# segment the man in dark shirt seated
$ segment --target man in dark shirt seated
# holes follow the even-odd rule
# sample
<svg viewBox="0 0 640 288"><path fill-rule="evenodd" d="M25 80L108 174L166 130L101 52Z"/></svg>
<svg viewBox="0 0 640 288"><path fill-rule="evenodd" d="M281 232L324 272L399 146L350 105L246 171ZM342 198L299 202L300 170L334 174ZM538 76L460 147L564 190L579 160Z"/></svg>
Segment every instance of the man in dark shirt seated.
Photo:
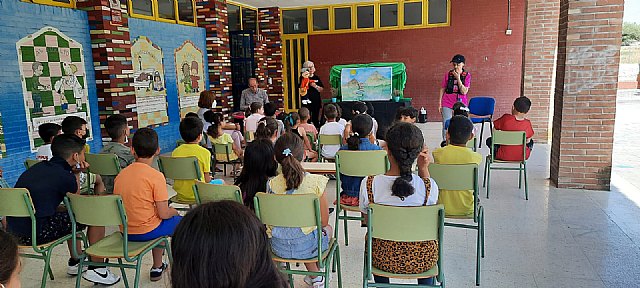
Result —
<svg viewBox="0 0 640 288"><path fill-rule="evenodd" d="M51 148L53 157L48 161L44 161L36 164L22 174L16 183L15 188L25 188L29 190L35 210L36 222L36 238L37 244L45 244L56 240L72 232L71 221L65 207L59 207L67 192L78 193L79 189L79 173L89 167L85 160L84 149L85 141L74 135L58 135L52 140ZM24 245L32 245L31 222L29 218L7 217L8 223L8 231L14 235ZM99 267L89 266L87 271L83 274L83 278L95 283L110 285L117 283L121 278L112 273L105 267ZM90 244L95 243L105 236L105 227L89 227L87 232ZM79 259L74 259L71 251L73 242L69 239L68 244L71 257L68 262L67 274L77 276ZM105 259L92 258L91 261L102 262ZM82 247L78 244L77 251L81 251Z"/></svg>

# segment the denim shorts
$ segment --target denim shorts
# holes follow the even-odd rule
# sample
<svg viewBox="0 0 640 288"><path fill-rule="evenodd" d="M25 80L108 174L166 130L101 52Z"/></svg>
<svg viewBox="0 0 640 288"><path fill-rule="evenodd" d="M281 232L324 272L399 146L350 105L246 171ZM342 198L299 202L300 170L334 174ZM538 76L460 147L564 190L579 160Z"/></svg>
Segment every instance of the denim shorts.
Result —
<svg viewBox="0 0 640 288"><path fill-rule="evenodd" d="M310 234L304 234L300 228L292 228L274 227L272 230L271 247L274 254L279 257L290 259L308 259L317 257L318 253L318 234L317 230L313 230ZM321 242L323 252L328 249L329 240L326 232L323 230Z"/></svg>

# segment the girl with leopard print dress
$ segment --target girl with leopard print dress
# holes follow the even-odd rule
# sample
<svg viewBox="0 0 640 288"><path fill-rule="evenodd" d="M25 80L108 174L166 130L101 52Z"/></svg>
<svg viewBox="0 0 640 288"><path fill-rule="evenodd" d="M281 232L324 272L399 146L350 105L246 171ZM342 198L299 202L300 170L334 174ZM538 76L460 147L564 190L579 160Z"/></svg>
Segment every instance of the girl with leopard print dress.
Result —
<svg viewBox="0 0 640 288"><path fill-rule="evenodd" d="M390 169L382 175L364 177L360 186L359 204L361 212L366 216L369 203L373 203L394 206L420 206L436 204L438 197L438 187L434 180L429 178L428 167L430 160L427 149L424 145L424 140L421 130L414 125L408 123L398 122L387 131L387 149L390 165ZM380 270L400 274L414 274L426 272L435 265L438 259L438 241L410 242L397 242L373 238L372 245L372 265ZM389 283L389 278L374 275L375 283ZM433 285L433 278L418 279L418 284ZM418 175L412 174L412 166L416 159L418 160Z"/></svg>

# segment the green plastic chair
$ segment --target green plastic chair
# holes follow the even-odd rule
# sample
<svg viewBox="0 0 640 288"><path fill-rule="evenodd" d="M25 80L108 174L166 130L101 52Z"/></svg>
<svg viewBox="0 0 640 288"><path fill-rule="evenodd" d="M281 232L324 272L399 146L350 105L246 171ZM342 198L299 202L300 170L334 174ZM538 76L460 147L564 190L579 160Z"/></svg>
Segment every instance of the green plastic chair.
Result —
<svg viewBox="0 0 640 288"><path fill-rule="evenodd" d="M78 223L90 226L120 226L122 232L118 231L102 239L86 248L80 256L74 249L73 256L80 260L78 270L82 271L82 267L86 265L97 265L120 268L125 287L130 287L126 275L125 268L136 270L134 283L133 287L138 287L142 262L143 257L154 248L164 248L171 263L172 259L168 237L162 237L146 242L128 242L128 227L127 216L120 195L94 196L87 196L68 193L64 200L72 222L72 230L75 235ZM117 259L118 263L100 262L93 262L86 260L87 256L111 259ZM76 288L80 287L82 273L79 273L76 278ZM135 264L123 264L123 259L127 262Z"/></svg>
<svg viewBox="0 0 640 288"><path fill-rule="evenodd" d="M503 131L494 129L492 133L492 141L490 149L490 154L486 157L483 183L483 187L486 187L486 198L489 198L491 170L504 170L519 171L518 186L521 190L522 186L523 171L524 173L524 185L525 199L528 200L528 189L526 163L526 134L522 131ZM504 161L495 158L496 150L496 145L501 145L505 146L512 145L522 145L523 161ZM518 167L496 167L492 164L518 164Z"/></svg>
<svg viewBox="0 0 640 288"><path fill-rule="evenodd" d="M320 204L319 198L311 194L294 194L290 195L282 194L270 194L259 192L254 198L254 205L256 214L261 221L266 225L285 227L303 227L316 226L318 235L322 235ZM337 237L330 238L328 249L314 257L309 259L288 259L278 257L272 254L272 260L285 264L286 268L281 270L288 275L290 287L294 288L293 278L292 274L316 276L322 276L329 280L330 270L329 268L332 262L335 269L337 266L338 280L338 287L342 287L342 278L340 264L340 257L339 246L336 241ZM301 263L306 263L317 262L320 269L325 271L318 272L314 272L290 269L290 262ZM318 236L318 247L320 247L322 239ZM329 283L324 283L327 288ZM290 216L295 214L295 218Z"/></svg>
<svg viewBox="0 0 640 288"><path fill-rule="evenodd" d="M193 156L187 157L178 157L160 156L158 164L161 172L164 174L165 178L175 180L195 180L202 181L201 176L200 169L197 158ZM194 202L177 201L177 195L168 200L173 203L188 205L191 207L198 203ZM194 185L193 191L196 198L198 198L197 191Z"/></svg>
<svg viewBox="0 0 640 288"><path fill-rule="evenodd" d="M410 286L419 287L445 287L444 266L443 268L444 205L438 205L411 207L405 207L389 206L372 203L368 209L368 230L365 255L365 262L363 272L363 287L406 287ZM383 271L372 266L372 239L374 238L402 242L409 242L438 240L438 260L436 265L428 271L418 274L397 274ZM391 278L408 279L429 278L436 277L440 285L394 284L370 283L372 275L381 276Z"/></svg>
<svg viewBox="0 0 640 288"><path fill-rule="evenodd" d="M26 159L24 163L26 169L28 169L35 165L36 164L40 162L41 162L41 160L31 159Z"/></svg>
<svg viewBox="0 0 640 288"><path fill-rule="evenodd" d="M477 147L478 147L477 143L477 139L478 138L474 137L466 143L466 146L471 149L475 152L477 151Z"/></svg>
<svg viewBox="0 0 640 288"><path fill-rule="evenodd" d="M484 220L484 208L479 204L478 185L478 168L476 164L430 164L429 169L430 177L435 180L441 193L447 193L442 190L473 190L474 202L474 214L468 217L462 216L456 216L444 215L449 219L473 219L474 224L467 224L448 222L443 223L445 226L477 230L476 249L476 285L480 285L480 258L485 256L484 247L484 231L485 227Z"/></svg>
<svg viewBox="0 0 640 288"><path fill-rule="evenodd" d="M32 245L28 246L20 245L19 249L26 249L30 248L37 254L25 253L19 253L23 257L44 260L44 265L41 283L41 287L46 287L47 275L54 281L54 276L50 266L51 262L52 250L57 246L72 238L72 235L78 235L86 246L86 239L81 231L76 234L69 234L61 238L49 243L39 244L37 242L35 209L34 209L30 195L27 189L23 188L0 188L0 211L0 215L12 217L28 217L31 219L32 231L31 235Z"/></svg>
<svg viewBox="0 0 640 288"><path fill-rule="evenodd" d="M382 150L358 151L341 150L336 153L335 164L336 162L336 197L338 204L340 200L341 184L341 176L344 175L358 177L364 177L372 175L378 175L386 173L389 167L388 157L386 151ZM345 246L348 246L348 220L359 221L365 220L360 216L349 216L346 212L352 212L360 214L360 210L358 206L351 206L339 204L336 211L337 220L343 220ZM344 215L339 215L341 211ZM336 224L336 230L339 229Z"/></svg>
<svg viewBox="0 0 640 288"><path fill-rule="evenodd" d="M241 160L239 158L235 160L230 160L231 154L234 153L232 143L227 143L229 144L212 144L212 153L216 160L216 164L222 164L223 166L224 175L226 176L227 174L227 165L231 165L239 163L241 163ZM218 160L216 156L217 153L224 154L225 154L226 158L226 160L221 160L223 161Z"/></svg>
<svg viewBox="0 0 640 288"><path fill-rule="evenodd" d="M235 201L239 203L244 204L242 197L241 190L238 186L232 185L224 185L212 184L201 182L196 182L195 186L196 194L196 203L199 205L204 203L227 200Z"/></svg>
<svg viewBox="0 0 640 288"><path fill-rule="evenodd" d="M245 131L244 134L245 142L248 143L253 142L255 138L255 132L253 131Z"/></svg>
<svg viewBox="0 0 640 288"><path fill-rule="evenodd" d="M98 174L104 176L114 176L118 175L121 170L120 163L117 155L113 154L101 154L85 153L85 159L90 165L88 169L90 173Z"/></svg>
<svg viewBox="0 0 640 288"><path fill-rule="evenodd" d="M326 145L342 145L342 135L334 134L336 135L322 134L318 134L318 146L319 162L323 162L325 159L322 155L321 151L323 146Z"/></svg>
<svg viewBox="0 0 640 288"><path fill-rule="evenodd" d="M313 133L307 132L306 135L308 139L310 144L311 144L313 150L317 152L318 150L318 146L317 144L314 136Z"/></svg>

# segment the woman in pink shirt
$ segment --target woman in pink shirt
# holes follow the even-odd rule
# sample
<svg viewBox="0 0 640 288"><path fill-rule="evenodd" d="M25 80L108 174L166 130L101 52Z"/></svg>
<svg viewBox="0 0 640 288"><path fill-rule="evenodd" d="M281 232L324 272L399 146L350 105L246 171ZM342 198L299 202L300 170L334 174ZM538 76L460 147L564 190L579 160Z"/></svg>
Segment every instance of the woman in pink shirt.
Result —
<svg viewBox="0 0 640 288"><path fill-rule="evenodd" d="M461 102L468 106L468 101L467 94L470 86L471 78L471 74L464 70L465 62L465 56L458 54L452 58L451 62L453 65L453 69L447 72L444 76L439 93L440 96L439 101L440 104L439 111L442 115L443 130L442 131L442 138L445 139L446 133L445 126L445 122L452 117L453 111L453 105L457 102Z"/></svg>

